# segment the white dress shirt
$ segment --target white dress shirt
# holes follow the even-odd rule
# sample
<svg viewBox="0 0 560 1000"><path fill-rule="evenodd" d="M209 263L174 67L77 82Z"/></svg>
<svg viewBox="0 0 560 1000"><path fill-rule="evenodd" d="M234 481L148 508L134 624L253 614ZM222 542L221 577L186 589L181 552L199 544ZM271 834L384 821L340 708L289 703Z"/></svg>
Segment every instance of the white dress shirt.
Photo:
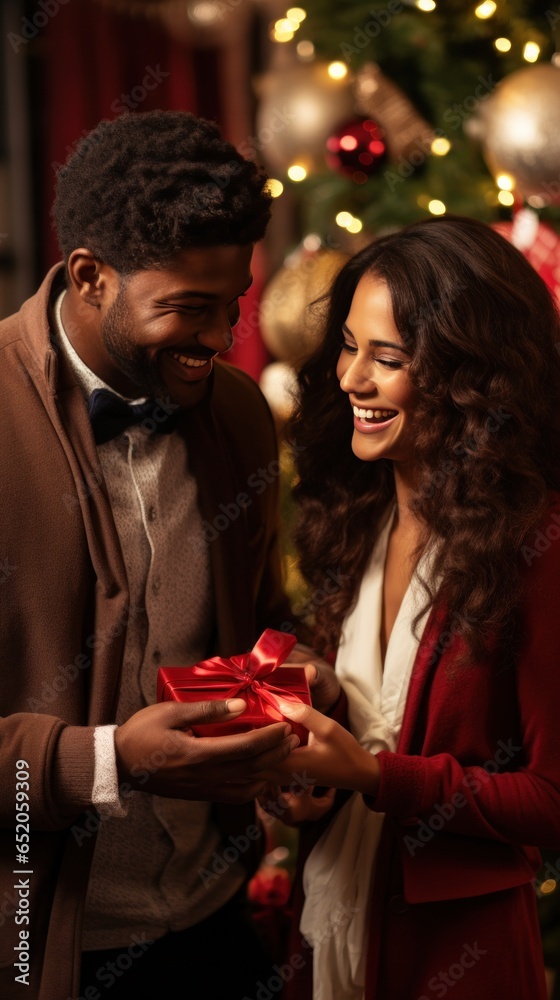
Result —
<svg viewBox="0 0 560 1000"><path fill-rule="evenodd" d="M304 866L303 883L306 897L300 923L301 934L313 945L314 1000L364 1000L369 902L377 851L385 815L369 810L360 793L354 793L340 810L312 850ZM384 664L381 657L380 632L382 617L384 570L389 537L396 509L392 506L386 512L380 533L361 583L357 603L345 621L336 659L336 670L347 697L350 729L360 744L372 753L396 750L401 729L411 675L419 643L411 629L412 620L425 602L425 593L413 576L402 602L389 639ZM426 551L418 567L420 573L429 573L430 552ZM424 615L417 630L420 636L426 619Z"/></svg>

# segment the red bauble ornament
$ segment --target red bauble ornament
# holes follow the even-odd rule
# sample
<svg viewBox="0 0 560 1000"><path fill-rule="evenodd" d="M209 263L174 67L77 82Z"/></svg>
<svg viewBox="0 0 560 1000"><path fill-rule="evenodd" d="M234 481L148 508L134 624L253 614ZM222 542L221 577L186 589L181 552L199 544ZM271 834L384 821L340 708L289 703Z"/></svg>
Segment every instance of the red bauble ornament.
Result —
<svg viewBox="0 0 560 1000"><path fill-rule="evenodd" d="M359 119L342 124L326 141L326 162L330 168L352 179L357 183L364 183L379 170L387 156L387 149L384 130L372 119Z"/></svg>

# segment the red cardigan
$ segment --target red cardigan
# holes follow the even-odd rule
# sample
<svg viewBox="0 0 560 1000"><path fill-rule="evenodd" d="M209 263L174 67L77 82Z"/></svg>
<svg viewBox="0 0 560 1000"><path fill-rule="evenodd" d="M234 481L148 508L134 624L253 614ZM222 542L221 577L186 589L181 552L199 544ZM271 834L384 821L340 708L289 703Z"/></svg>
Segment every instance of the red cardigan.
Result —
<svg viewBox="0 0 560 1000"><path fill-rule="evenodd" d="M443 612L432 612L424 629L413 669L397 753L380 752L380 785L376 798L366 798L367 806L386 815L372 888L366 1000L429 1000L449 994L455 1000L547 1000L534 880L541 864L540 848L558 850L560 871L560 744L558 721L560 698L560 494L551 493L549 509L534 543L523 549L524 589L520 610L523 641L515 663L500 659L497 645L483 661L462 670L454 667L464 640L446 629ZM301 952L303 964L287 985L284 1000L303 1000L311 995L311 957L297 930L302 903L301 870L309 850L327 824L329 818L301 829L299 863L293 902L294 916L289 956ZM345 707L342 699L335 712L340 721Z"/></svg>

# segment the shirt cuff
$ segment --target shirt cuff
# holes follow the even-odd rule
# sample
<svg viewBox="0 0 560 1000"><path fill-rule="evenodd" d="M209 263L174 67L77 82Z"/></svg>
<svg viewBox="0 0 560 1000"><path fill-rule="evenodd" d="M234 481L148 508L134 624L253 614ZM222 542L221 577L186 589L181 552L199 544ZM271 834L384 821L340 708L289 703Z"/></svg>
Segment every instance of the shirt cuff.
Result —
<svg viewBox="0 0 560 1000"><path fill-rule="evenodd" d="M106 816L123 817L127 815L128 808L119 793L118 778L114 737L115 725L107 725L94 728L94 776L92 794L92 802L100 814Z"/></svg>

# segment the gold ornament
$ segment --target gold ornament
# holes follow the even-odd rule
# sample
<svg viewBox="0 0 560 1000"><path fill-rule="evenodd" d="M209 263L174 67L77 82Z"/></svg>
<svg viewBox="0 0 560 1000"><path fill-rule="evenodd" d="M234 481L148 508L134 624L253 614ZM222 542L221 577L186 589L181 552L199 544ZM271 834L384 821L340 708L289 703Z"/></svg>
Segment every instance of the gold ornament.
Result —
<svg viewBox="0 0 560 1000"><path fill-rule="evenodd" d="M282 426L292 416L295 406L297 387L296 373L293 367L285 362L276 361L266 365L262 371L259 380L259 385L270 407L277 425Z"/></svg>
<svg viewBox="0 0 560 1000"><path fill-rule="evenodd" d="M260 308L260 329L264 343L274 358L299 368L319 344L323 332L326 313L326 301L315 302L329 291L339 270L349 258L348 254L324 248L311 252L299 247L268 282L261 297Z"/></svg>
<svg viewBox="0 0 560 1000"><path fill-rule="evenodd" d="M307 65L299 64L271 72L255 82L255 88L260 99L256 117L257 145L268 167L275 172L285 173L291 165L300 164L308 173L314 170L325 171L325 143L334 127L354 116L354 101L350 75L342 79L334 79L329 76L327 63L317 61Z"/></svg>
<svg viewBox="0 0 560 1000"><path fill-rule="evenodd" d="M543 204L560 203L560 69L548 62L520 69L501 80L492 94L482 100L475 114L465 122L464 129L470 137L481 142L484 159L490 171L497 178L504 174L524 197L532 197L543 200Z"/></svg>
<svg viewBox="0 0 560 1000"><path fill-rule="evenodd" d="M435 135L433 128L424 120L400 88L391 80L385 76L378 65L374 63L366 63L357 75L355 82L356 108L358 113L378 121L385 132L385 140L390 158L395 161L402 157L408 159L413 152L428 155Z"/></svg>

